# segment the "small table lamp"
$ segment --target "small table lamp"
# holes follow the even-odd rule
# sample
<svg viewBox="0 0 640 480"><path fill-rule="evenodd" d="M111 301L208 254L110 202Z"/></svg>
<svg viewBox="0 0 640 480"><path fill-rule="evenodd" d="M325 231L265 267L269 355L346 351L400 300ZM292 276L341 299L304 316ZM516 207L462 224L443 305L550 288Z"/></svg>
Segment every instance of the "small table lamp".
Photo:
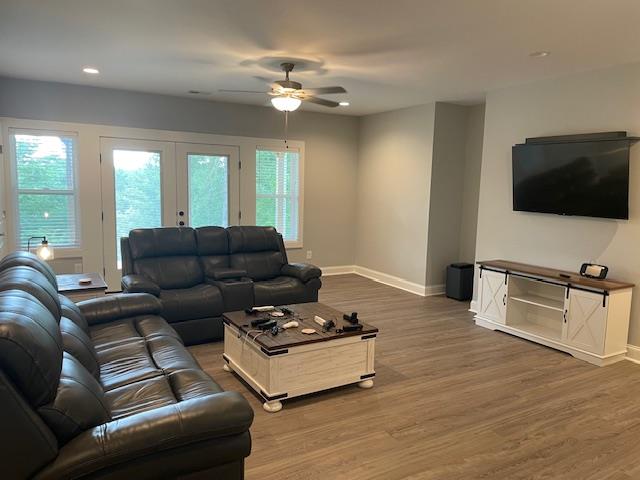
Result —
<svg viewBox="0 0 640 480"><path fill-rule="evenodd" d="M54 259L54 250L47 240L46 236L35 236L28 239L27 251L31 253L31 244L30 246L32 240L41 240L41 244L36 247L36 255L41 259L45 261Z"/></svg>

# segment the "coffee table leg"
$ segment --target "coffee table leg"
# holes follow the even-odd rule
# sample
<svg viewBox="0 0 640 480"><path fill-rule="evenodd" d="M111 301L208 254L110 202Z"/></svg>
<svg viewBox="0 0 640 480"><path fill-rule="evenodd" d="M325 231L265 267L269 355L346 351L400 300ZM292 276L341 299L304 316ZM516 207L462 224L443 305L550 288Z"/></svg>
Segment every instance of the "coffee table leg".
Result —
<svg viewBox="0 0 640 480"><path fill-rule="evenodd" d="M368 379L358 383L358 387L365 389L369 389L373 387L374 383L372 379Z"/></svg>
<svg viewBox="0 0 640 480"><path fill-rule="evenodd" d="M281 402L276 400L277 401L273 401L265 402L263 405L263 409L268 412L270 413L274 413L280 411L282 408L282 404Z"/></svg>
<svg viewBox="0 0 640 480"><path fill-rule="evenodd" d="M225 370L227 372L233 372L233 369L228 365L230 364L225 363L223 366L223 370Z"/></svg>

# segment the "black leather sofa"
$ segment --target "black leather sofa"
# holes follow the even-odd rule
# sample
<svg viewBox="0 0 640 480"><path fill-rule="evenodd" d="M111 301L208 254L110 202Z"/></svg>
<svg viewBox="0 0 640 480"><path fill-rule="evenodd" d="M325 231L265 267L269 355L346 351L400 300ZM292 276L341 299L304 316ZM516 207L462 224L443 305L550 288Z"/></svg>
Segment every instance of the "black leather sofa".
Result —
<svg viewBox="0 0 640 480"><path fill-rule="evenodd" d="M176 331L160 316L161 304L157 298L149 294L114 295L75 304L57 293L56 277L48 266L31 254L16 252L0 261L0 462L0 477L4 479L167 479L182 478L191 480L201 478L242 479L244 459L251 451L250 426L254 415L246 400L239 393L223 391L200 367L184 346Z"/></svg>
<svg viewBox="0 0 640 480"><path fill-rule="evenodd" d="M187 345L223 338L222 313L263 305L281 305L317 301L321 282L320 268L306 264L289 264L281 235L273 227L245 226L233 226L228 228L216 227L172 227L132 230L128 236L121 239L123 262L122 288L125 293L149 293L158 298L162 305L162 316L174 327Z"/></svg>

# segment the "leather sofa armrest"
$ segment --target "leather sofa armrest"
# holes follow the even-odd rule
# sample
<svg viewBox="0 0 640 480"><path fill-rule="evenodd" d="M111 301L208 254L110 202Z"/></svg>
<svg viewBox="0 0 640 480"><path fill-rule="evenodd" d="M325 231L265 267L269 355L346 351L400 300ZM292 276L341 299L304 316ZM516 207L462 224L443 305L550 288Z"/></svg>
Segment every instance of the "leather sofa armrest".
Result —
<svg viewBox="0 0 640 480"><path fill-rule="evenodd" d="M210 278L214 280L220 280L239 279L247 276L247 271L243 269L231 268L217 268L212 271L212 275Z"/></svg>
<svg viewBox="0 0 640 480"><path fill-rule="evenodd" d="M247 401L238 392L223 392L191 399L132 415L97 426L83 432L60 449L57 459L40 472L35 478L40 480L49 479L89 477L102 471L116 470L128 462L137 463L148 462L151 469L155 458L172 449L178 449L199 442L246 433L253 420L253 412ZM239 457L244 457L249 452L239 452Z"/></svg>
<svg viewBox="0 0 640 480"><path fill-rule="evenodd" d="M322 272L319 268L315 266L310 264L298 263L292 264L287 264L282 267L281 272L282 275L294 277L300 279L303 283L307 283L310 280L321 277Z"/></svg>
<svg viewBox="0 0 640 480"><path fill-rule="evenodd" d="M125 318L141 315L156 315L161 313L162 306L158 298L145 293L135 293L133 294L124 294L110 295L78 302L77 305L85 317L89 325L105 323Z"/></svg>
<svg viewBox="0 0 640 480"><path fill-rule="evenodd" d="M135 274L122 276L121 284L125 293L148 293L159 297L161 289L158 285L149 279L141 275Z"/></svg>

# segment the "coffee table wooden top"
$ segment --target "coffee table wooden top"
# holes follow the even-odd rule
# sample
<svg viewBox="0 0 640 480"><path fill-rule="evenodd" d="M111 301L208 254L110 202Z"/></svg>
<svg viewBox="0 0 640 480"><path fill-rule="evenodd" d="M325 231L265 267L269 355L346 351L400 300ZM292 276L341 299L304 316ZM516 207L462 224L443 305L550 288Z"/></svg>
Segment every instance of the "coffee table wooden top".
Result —
<svg viewBox="0 0 640 480"><path fill-rule="evenodd" d="M269 312L260 312L248 314L244 311L227 312L222 316L225 322L234 326L245 336L249 331L249 340L258 334L257 329L251 326L251 321L260 318L276 319L279 326L293 320L299 322L299 327L280 331L277 336L267 332L256 337L255 342L267 351L275 351L297 346L354 336L377 334L378 328L360 322L363 326L363 330L351 332L336 333L335 328L328 332L323 331L321 326L313 320L316 315L326 320L333 320L338 329L350 323L343 319L343 313L326 305L319 303L303 303L276 307L276 311L282 308L289 308L294 314L287 314L283 317L271 317ZM302 328L314 328L317 333L308 335L301 332Z"/></svg>

